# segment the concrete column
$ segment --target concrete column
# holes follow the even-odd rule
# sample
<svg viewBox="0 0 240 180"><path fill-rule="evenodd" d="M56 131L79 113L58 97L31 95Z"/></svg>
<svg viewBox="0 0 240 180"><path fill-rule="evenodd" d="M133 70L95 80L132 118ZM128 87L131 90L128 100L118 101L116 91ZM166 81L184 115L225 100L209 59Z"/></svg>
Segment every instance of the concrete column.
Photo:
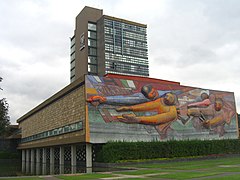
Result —
<svg viewBox="0 0 240 180"><path fill-rule="evenodd" d="M26 169L26 150L22 150L22 172L25 173Z"/></svg>
<svg viewBox="0 0 240 180"><path fill-rule="evenodd" d="M76 145L71 145L71 170L72 174L76 173Z"/></svg>
<svg viewBox="0 0 240 180"><path fill-rule="evenodd" d="M43 151L42 158L42 174L45 175L46 175L46 163L47 159L46 154L46 148L41 149L43 150L42 153Z"/></svg>
<svg viewBox="0 0 240 180"><path fill-rule="evenodd" d="M86 143L86 173L92 173L92 144L90 144Z"/></svg>
<svg viewBox="0 0 240 180"><path fill-rule="evenodd" d="M40 149L38 149L40 148L36 149L36 175L40 175Z"/></svg>
<svg viewBox="0 0 240 180"><path fill-rule="evenodd" d="M62 145L60 148L60 152L59 159L60 157L59 162L59 167L60 169L59 170L60 174L64 174L64 148Z"/></svg>
<svg viewBox="0 0 240 180"><path fill-rule="evenodd" d="M31 174L34 174L35 168L34 170L35 162L35 157L34 154L35 156L34 151L36 150L32 149L31 150Z"/></svg>
<svg viewBox="0 0 240 180"><path fill-rule="evenodd" d="M50 174L54 174L54 149L52 146L50 149Z"/></svg>
<svg viewBox="0 0 240 180"><path fill-rule="evenodd" d="M26 173L29 174L30 170L29 172L30 164L30 151L28 148L26 151Z"/></svg>

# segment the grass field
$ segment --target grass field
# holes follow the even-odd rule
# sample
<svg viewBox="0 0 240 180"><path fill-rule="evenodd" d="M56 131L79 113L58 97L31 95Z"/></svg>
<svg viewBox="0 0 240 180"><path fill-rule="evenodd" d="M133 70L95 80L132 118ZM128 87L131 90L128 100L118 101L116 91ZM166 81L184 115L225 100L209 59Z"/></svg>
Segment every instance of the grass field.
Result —
<svg viewBox="0 0 240 180"><path fill-rule="evenodd" d="M65 180L93 179L112 179L117 178L134 180L135 179L180 179L178 180L185 179L192 179L196 178L200 179L203 178L224 180L232 179L230 180L240 179L240 157L231 157L227 158L221 158L206 160L198 160L175 162L159 163L137 164L131 166L135 170L129 170L100 173L87 174L73 175L67 175L55 176L55 178ZM38 177L30 177L18 178L15 180L31 180L46 179L42 176ZM13 180L13 178L9 179L7 180Z"/></svg>

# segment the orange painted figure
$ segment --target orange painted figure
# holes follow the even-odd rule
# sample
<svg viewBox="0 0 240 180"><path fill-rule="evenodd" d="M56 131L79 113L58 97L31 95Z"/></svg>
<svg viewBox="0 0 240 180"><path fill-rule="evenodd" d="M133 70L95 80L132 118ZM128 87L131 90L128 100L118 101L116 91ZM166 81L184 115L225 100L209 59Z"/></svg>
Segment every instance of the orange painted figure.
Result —
<svg viewBox="0 0 240 180"><path fill-rule="evenodd" d="M157 112L157 114L148 116L137 116L134 114L123 114L122 117L119 117L119 121L126 123L135 123L149 125L154 125L156 129L160 135L161 139L166 138L167 134L168 131L173 130L169 127L173 121L177 120L178 116L177 110L175 104L176 100L176 96L174 94L170 93L166 93L164 97L158 98L158 94L157 90L156 90L150 86L145 86L142 88L142 92L146 98L150 99L151 101L131 106L122 106L116 109L118 111L125 111L142 112L146 112L153 111Z"/></svg>
<svg viewBox="0 0 240 180"><path fill-rule="evenodd" d="M220 135L218 136L223 136L225 132L224 127L225 123L229 123L231 121L227 120L229 119L228 115L229 113L224 111L224 103L221 98L216 98L213 104L212 104L206 108L197 107L188 109L188 115L191 116L198 117L196 116L201 116L202 118L202 126L207 129L209 129Z"/></svg>

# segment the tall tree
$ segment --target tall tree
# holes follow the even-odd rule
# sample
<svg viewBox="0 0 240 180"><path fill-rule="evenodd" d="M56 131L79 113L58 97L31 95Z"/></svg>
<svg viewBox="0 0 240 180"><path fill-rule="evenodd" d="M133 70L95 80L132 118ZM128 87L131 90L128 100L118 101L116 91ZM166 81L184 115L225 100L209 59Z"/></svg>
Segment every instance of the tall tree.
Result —
<svg viewBox="0 0 240 180"><path fill-rule="evenodd" d="M238 127L240 130L240 114L238 114Z"/></svg>
<svg viewBox="0 0 240 180"><path fill-rule="evenodd" d="M6 100L6 98L2 98L1 100L0 98L0 136L4 136L5 132L6 134L7 128L10 124L10 118L8 114L8 110L9 106ZM2 79L0 76L0 81L1 83ZM0 89L1 90L2 90L1 86Z"/></svg>
<svg viewBox="0 0 240 180"><path fill-rule="evenodd" d="M8 115L8 107L9 107L7 102L5 98L4 98L0 100L0 136L2 136L6 133L7 129L7 128L10 124L10 117Z"/></svg>
<svg viewBox="0 0 240 180"><path fill-rule="evenodd" d="M2 81L2 77L0 77L0 83ZM1 90L2 90L1 86L0 89Z"/></svg>

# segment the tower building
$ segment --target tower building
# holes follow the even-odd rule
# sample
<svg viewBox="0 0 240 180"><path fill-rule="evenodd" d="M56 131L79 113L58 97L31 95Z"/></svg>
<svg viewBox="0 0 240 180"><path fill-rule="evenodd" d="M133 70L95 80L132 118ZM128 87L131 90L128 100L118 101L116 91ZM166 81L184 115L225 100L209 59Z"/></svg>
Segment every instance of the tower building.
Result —
<svg viewBox="0 0 240 180"><path fill-rule="evenodd" d="M101 76L110 73L128 75L145 76L149 76L148 56L147 35L146 31L148 27L144 24L118 18L106 15L103 15L103 10L102 10L85 6L76 18L76 26L74 32L74 34L71 39L70 77L71 83L85 74L95 75L99 75Z"/></svg>

